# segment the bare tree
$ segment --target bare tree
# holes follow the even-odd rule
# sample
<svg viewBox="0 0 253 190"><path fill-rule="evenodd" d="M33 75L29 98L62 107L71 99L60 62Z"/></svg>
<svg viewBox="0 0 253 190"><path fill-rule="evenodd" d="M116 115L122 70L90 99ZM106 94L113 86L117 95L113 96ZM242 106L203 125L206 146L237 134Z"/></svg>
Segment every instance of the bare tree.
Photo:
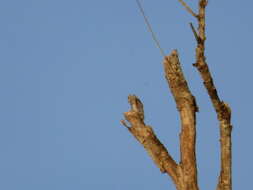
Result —
<svg viewBox="0 0 253 190"><path fill-rule="evenodd" d="M144 123L144 113L143 104L137 96L133 95L128 95L128 100L131 107L129 111L124 113L124 117L130 124L123 120L121 122L130 132L144 147L157 166L163 173L167 173L171 178L175 185L177 190L198 190L196 154L195 152L196 136L196 112L198 112L198 107L194 97L189 89L188 85L180 65L179 56L177 50L173 50L169 56L164 56L164 60L163 62L165 74L168 84L177 106L180 116L181 123L180 144L180 162L178 163L174 160L165 147L156 136L152 128ZM206 0L199 0L198 5L198 13L196 13L182 0L178 0L184 7L198 22L198 29L197 31L191 23L190 26L197 42L196 51L196 61L193 65L199 72L211 101L216 112L219 123L220 131L221 168L216 190L232 190L231 167L231 133L232 129L231 120L231 110L228 104L220 100L205 58L205 42L206 38L205 31L205 11L208 1ZM146 17L139 1L137 0L137 2L142 12L149 29L161 52L164 55L159 43L156 39L151 27Z"/></svg>

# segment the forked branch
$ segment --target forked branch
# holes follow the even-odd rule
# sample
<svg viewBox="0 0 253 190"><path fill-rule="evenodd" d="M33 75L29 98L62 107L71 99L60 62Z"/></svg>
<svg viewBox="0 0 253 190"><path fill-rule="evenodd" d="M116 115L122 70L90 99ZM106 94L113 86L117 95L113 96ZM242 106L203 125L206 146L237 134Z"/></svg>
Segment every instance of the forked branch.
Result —
<svg viewBox="0 0 253 190"><path fill-rule="evenodd" d="M180 114L181 122L180 147L181 157L180 164L177 164L170 155L167 150L157 137L151 127L146 125L144 122L144 111L142 102L134 95L129 95L128 100L132 110L124 113L125 119L130 123L129 127L125 121L121 121L124 126L126 126L133 136L141 143L160 170L167 173L172 179L178 190L185 190L189 189L194 190L198 190L197 179L197 171L195 151L196 131L195 127L196 123L196 118L195 114L198 109L194 98L189 89L183 74L179 60L177 51L173 50L170 56L166 56L163 63L164 63L165 76L167 80L168 84L176 102L177 108Z"/></svg>
<svg viewBox="0 0 253 190"><path fill-rule="evenodd" d="M184 77L183 72L181 68L177 51L173 50L169 56L164 56L164 63L165 76L177 106L180 116L181 123L180 144L180 148L181 158L180 163L177 164L157 137L151 127L144 123L144 111L142 102L134 95L129 95L128 100L131 107L129 111L124 113L125 119L130 123L129 127L124 119L121 122L130 132L143 146L146 150L157 166L163 173L167 173L172 179L176 186L177 190L198 190L197 177L197 167L195 151L196 135L196 113L198 110L195 99L189 89L187 82ZM232 129L231 120L231 111L228 104L220 100L205 58L205 42L206 38L205 33L205 11L208 1L206 0L199 0L199 9L198 14L194 13L190 7L182 0L179 1L189 13L198 19L198 32L191 23L190 25L197 43L196 52L196 61L194 65L198 70L204 82L203 82L206 89L217 114L220 125L221 166L220 174L218 183L217 190L232 190L232 177L231 162L232 158L231 149L231 133ZM142 7L139 0L136 0L154 40L162 53L164 55L159 43L153 32Z"/></svg>
<svg viewBox="0 0 253 190"><path fill-rule="evenodd" d="M187 2L182 1L184 0L179 0L179 1L191 15L197 18L199 16L185 3Z"/></svg>
<svg viewBox="0 0 253 190"><path fill-rule="evenodd" d="M195 38L198 44L200 41L200 39L192 23L190 23L190 26Z"/></svg>

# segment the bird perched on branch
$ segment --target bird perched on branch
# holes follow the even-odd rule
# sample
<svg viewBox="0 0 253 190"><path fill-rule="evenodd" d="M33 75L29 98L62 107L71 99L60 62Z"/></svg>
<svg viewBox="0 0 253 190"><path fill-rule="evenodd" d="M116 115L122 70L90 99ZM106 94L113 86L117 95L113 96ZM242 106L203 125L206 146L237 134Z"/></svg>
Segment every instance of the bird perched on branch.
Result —
<svg viewBox="0 0 253 190"><path fill-rule="evenodd" d="M128 98L129 103L131 106L131 110L139 113L140 116L143 121L144 119L144 110L142 102L141 102L137 96L133 95L129 95Z"/></svg>

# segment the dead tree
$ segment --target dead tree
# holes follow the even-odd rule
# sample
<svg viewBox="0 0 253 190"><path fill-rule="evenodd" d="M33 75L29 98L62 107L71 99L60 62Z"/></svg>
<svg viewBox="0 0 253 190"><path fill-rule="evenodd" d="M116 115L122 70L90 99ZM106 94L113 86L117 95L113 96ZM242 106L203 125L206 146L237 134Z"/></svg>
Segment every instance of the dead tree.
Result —
<svg viewBox="0 0 253 190"><path fill-rule="evenodd" d="M133 95L128 95L128 100L131 107L129 111L124 113L125 118L129 124L123 120L121 122L138 141L142 144L161 172L166 173L170 176L175 185L177 190L198 190L196 154L195 155L196 133L196 112L198 112L198 107L194 97L189 89L188 85L180 65L179 56L177 50L173 50L169 56L164 56L164 61L163 61L165 77L175 101L180 115L181 124L180 143L180 162L178 163L174 160L165 147L156 136L151 126L146 125L144 121L144 113L143 104L137 96ZM205 42L206 38L205 31L205 11L207 4L207 0L199 0L198 5L198 13L196 13L182 0L178 0L185 8L198 22L198 29L197 31L191 23L190 25L197 43L196 50L196 61L193 65L199 72L211 101L216 112L220 130L220 138L221 164L220 173L217 184L217 190L232 190L231 159L231 133L232 129L231 120L231 110L228 104L220 100L205 58ZM148 22L148 26L152 33L152 30ZM141 10L144 14L142 7Z"/></svg>

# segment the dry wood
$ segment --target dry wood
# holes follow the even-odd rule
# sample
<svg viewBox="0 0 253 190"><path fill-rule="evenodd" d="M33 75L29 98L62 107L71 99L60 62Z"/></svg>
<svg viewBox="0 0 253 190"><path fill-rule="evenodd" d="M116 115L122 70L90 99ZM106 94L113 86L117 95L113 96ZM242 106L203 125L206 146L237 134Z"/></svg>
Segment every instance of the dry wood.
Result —
<svg viewBox="0 0 253 190"><path fill-rule="evenodd" d="M131 126L129 127L123 119L121 122L122 124L127 127L127 128L134 137L141 143L162 173L167 173L172 179L174 183L178 186L177 168L177 164L170 155L167 150L164 146L159 140L156 136L152 128L144 123L144 111L142 102L141 102L137 96L133 95L129 95L128 98L129 104L131 105L131 109L129 111L124 113L125 119L129 122Z"/></svg>
<svg viewBox="0 0 253 190"><path fill-rule="evenodd" d="M192 16L197 17L197 14L186 4L183 0L179 0L179 1L185 8Z"/></svg>
<svg viewBox="0 0 253 190"><path fill-rule="evenodd" d="M164 58L164 65L165 75L177 106L180 116L181 123L180 144L181 160L178 169L179 182L180 190L198 190L197 177L197 168L195 151L196 133L196 115L195 115L198 110L195 99L189 89L181 68L179 60L177 51L173 50L170 56Z"/></svg>
<svg viewBox="0 0 253 190"><path fill-rule="evenodd" d="M181 156L181 160L179 164L175 162L166 149L156 136L152 128L144 123L144 112L143 105L137 97L133 95L129 95L128 99L131 106L131 110L124 113L125 119L132 125L129 127L124 120L121 124L125 125L135 138L141 143L160 170L167 173L172 179L178 190L198 190L197 179L197 171L195 150L196 134L196 116L195 114L198 109L194 98L189 89L181 68L177 51L173 50L170 56L165 57L164 64L165 76L168 82L168 84L176 102L178 111L179 111L181 120L180 148Z"/></svg>
<svg viewBox="0 0 253 190"><path fill-rule="evenodd" d="M196 136L196 113L198 109L195 99L189 89L187 82L184 77L181 67L177 51L173 50L169 56L165 56L163 62L165 74L168 84L177 106L180 116L181 123L180 144L180 163L176 163L165 147L156 136L152 128L144 123L144 111L143 104L136 95L129 95L128 100L131 107L129 111L124 113L125 119L130 123L130 127L123 119L121 122L130 132L144 147L157 166L163 173L167 173L172 179L177 189L178 190L198 190L197 173L197 165L195 152ZM232 129L231 120L231 110L228 104L220 100L205 58L205 42L206 38L205 33L205 11L208 1L206 0L199 0L199 9L198 14L194 13L190 7L182 0L178 0L186 9L190 13L198 20L198 30L197 32L191 22L190 25L197 43L196 52L196 61L194 65L198 70L203 80L209 96L217 114L220 125L220 138L221 160L221 168L217 188L217 190L232 190L232 175L231 162L232 158L231 149L231 133ZM136 0L148 25L149 29L153 36L151 26L148 22L144 12L139 1ZM158 42L159 49L160 47Z"/></svg>
<svg viewBox="0 0 253 190"><path fill-rule="evenodd" d="M213 79L206 62L205 53L205 42L206 38L205 31L205 9L207 5L208 1L206 0L199 0L199 4L198 23L199 23L198 32L199 40L197 41L196 56L196 62L194 65L198 70L204 82L205 89L206 88L214 108L215 108L220 125L220 139L221 161L221 167L220 174L217 187L217 190L232 190L232 156L231 133L232 129L231 120L231 110L228 104L220 100L215 86L213 82Z"/></svg>

